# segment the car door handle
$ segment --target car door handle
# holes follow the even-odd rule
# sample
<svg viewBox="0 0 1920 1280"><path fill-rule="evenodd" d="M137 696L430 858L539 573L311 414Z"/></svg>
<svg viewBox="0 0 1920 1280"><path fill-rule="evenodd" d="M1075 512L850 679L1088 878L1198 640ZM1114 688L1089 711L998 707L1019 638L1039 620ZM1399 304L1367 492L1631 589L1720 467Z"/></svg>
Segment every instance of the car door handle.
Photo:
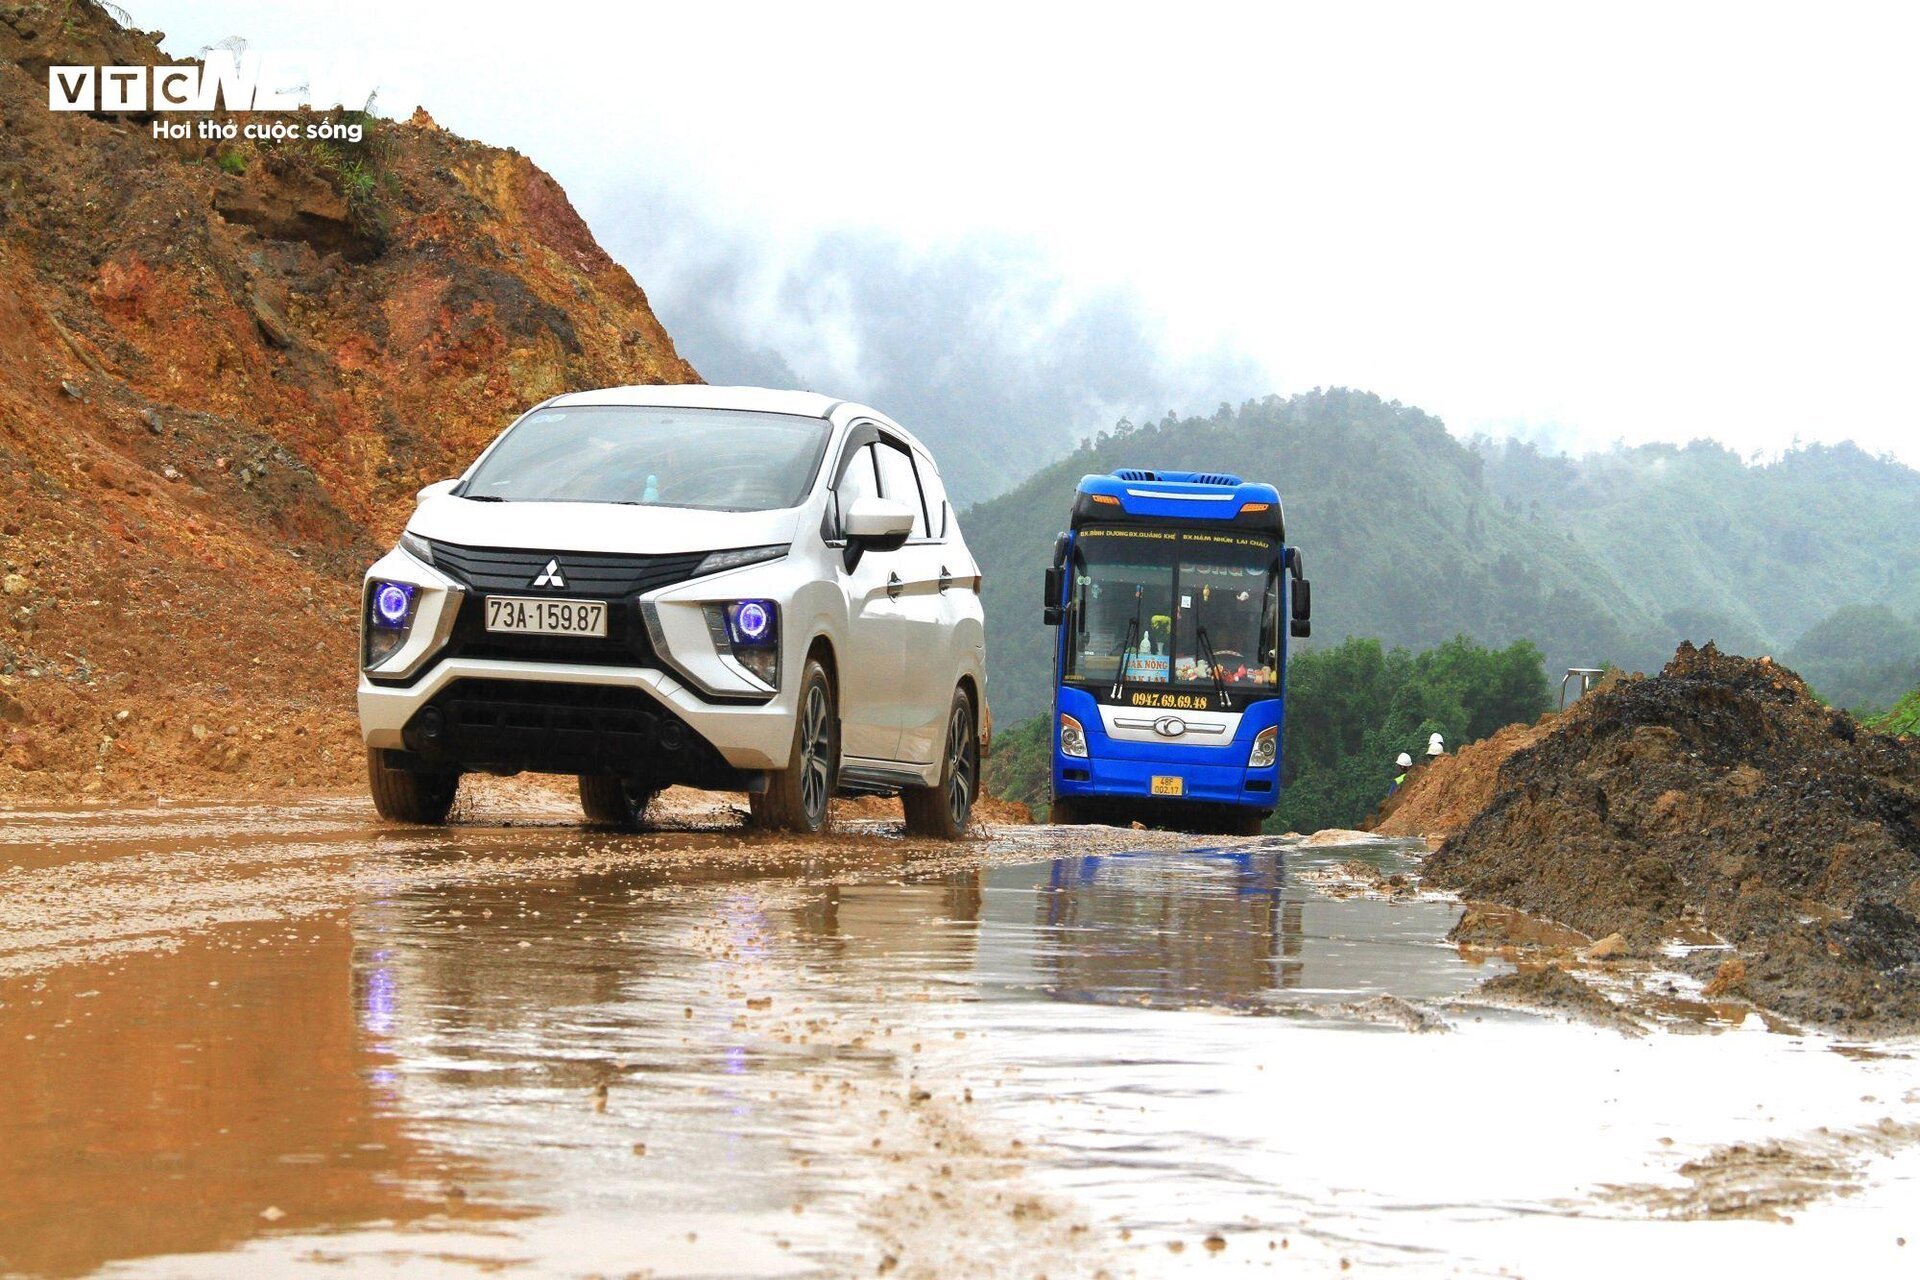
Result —
<svg viewBox="0 0 1920 1280"><path fill-rule="evenodd" d="M953 579L950 570L946 565L942 565L938 581L938 592L944 595L952 585Z"/></svg>
<svg viewBox="0 0 1920 1280"><path fill-rule="evenodd" d="M889 599L897 599L900 594L904 584L898 574L890 572L887 584L887 592Z"/></svg>

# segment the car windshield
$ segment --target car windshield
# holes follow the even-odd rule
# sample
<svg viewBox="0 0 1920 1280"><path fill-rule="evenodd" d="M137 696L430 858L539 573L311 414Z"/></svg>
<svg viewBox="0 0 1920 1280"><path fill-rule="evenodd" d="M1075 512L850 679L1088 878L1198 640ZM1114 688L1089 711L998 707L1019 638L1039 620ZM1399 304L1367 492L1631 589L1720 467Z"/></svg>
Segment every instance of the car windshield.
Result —
<svg viewBox="0 0 1920 1280"><path fill-rule="evenodd" d="M1250 690L1278 687L1278 566L1275 540L1254 534L1127 526L1084 528L1075 539L1068 679L1107 684L1117 680L1124 651L1128 684L1212 687L1215 675L1228 686Z"/></svg>
<svg viewBox="0 0 1920 1280"><path fill-rule="evenodd" d="M517 423L486 457L461 490L463 496L482 500L628 503L721 511L775 510L799 505L810 489L828 439L829 423L817 418L722 409L696 409L594 405L539 409Z"/></svg>

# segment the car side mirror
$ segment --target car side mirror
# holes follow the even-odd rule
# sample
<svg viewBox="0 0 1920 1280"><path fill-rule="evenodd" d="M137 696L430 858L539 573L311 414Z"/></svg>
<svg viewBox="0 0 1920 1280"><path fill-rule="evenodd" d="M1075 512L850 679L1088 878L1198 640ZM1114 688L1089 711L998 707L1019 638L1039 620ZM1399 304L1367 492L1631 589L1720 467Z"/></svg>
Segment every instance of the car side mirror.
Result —
<svg viewBox="0 0 1920 1280"><path fill-rule="evenodd" d="M914 518L912 510L902 503L876 497L861 497L853 502L845 520L845 535L849 543L871 551L892 551L904 545L912 531Z"/></svg>
<svg viewBox="0 0 1920 1280"><path fill-rule="evenodd" d="M1308 638L1311 634L1311 582L1304 579L1299 579L1293 583L1290 628L1290 635L1294 638Z"/></svg>
<svg viewBox="0 0 1920 1280"><path fill-rule="evenodd" d="M1044 593L1043 624L1049 626L1058 626L1062 620L1062 609L1060 603L1060 598L1063 582L1063 571L1061 567L1055 566L1044 570Z"/></svg>
<svg viewBox="0 0 1920 1280"><path fill-rule="evenodd" d="M432 483L420 489L417 494L417 502L424 502L429 499L450 494L460 483L459 478L452 478Z"/></svg>

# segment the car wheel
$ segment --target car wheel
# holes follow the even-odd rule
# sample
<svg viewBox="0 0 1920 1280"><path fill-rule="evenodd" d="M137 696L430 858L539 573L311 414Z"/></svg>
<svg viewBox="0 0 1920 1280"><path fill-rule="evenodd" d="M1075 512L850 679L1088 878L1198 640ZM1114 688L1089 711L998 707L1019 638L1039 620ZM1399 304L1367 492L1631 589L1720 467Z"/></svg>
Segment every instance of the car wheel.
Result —
<svg viewBox="0 0 1920 1280"><path fill-rule="evenodd" d="M902 795L907 830L910 834L955 840L966 834L980 779L978 742L972 700L964 689L956 689L948 718L943 761L938 782L934 786L904 788Z"/></svg>
<svg viewBox="0 0 1920 1280"><path fill-rule="evenodd" d="M377 812L383 820L400 823L435 825L444 823L456 796L459 778L458 773L430 773L390 768L385 764L381 750L371 750L368 754L369 789Z"/></svg>
<svg viewBox="0 0 1920 1280"><path fill-rule="evenodd" d="M1048 823L1052 825L1081 825L1089 820L1079 802L1072 797L1057 796L1052 800L1049 810Z"/></svg>
<svg viewBox="0 0 1920 1280"><path fill-rule="evenodd" d="M660 789L628 778L606 775L581 775L578 780L581 803L587 822L626 831L638 830L643 824L645 812Z"/></svg>
<svg viewBox="0 0 1920 1280"><path fill-rule="evenodd" d="M769 773L766 792L749 795L752 823L759 828L813 834L825 829L839 768L839 733L832 682L820 660L809 657L802 672L793 744L787 768Z"/></svg>

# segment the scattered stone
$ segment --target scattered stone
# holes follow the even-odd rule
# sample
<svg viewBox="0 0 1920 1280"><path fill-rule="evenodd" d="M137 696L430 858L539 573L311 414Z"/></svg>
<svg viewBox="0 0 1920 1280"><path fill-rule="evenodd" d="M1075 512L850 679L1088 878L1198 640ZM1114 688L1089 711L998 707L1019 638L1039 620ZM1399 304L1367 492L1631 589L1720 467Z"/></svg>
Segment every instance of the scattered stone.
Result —
<svg viewBox="0 0 1920 1280"><path fill-rule="evenodd" d="M259 1212L259 1217L269 1222L274 1222L286 1217L285 1211L276 1206L270 1205Z"/></svg>
<svg viewBox="0 0 1920 1280"><path fill-rule="evenodd" d="M18 573L10 573L0 579L0 591L9 596L16 596L25 594L30 588L30 583L24 576Z"/></svg>
<svg viewBox="0 0 1920 1280"><path fill-rule="evenodd" d="M71 381L63 380L60 385L63 392L69 397L77 400L84 399L83 391Z"/></svg>
<svg viewBox="0 0 1920 1280"><path fill-rule="evenodd" d="M162 419L157 411L150 407L142 410L140 416L149 432L156 436L162 435L164 429Z"/></svg>
<svg viewBox="0 0 1920 1280"><path fill-rule="evenodd" d="M182 473L177 469L171 465L163 466L161 473L166 480L176 482L182 479Z"/></svg>
<svg viewBox="0 0 1920 1280"><path fill-rule="evenodd" d="M1592 944L1586 951L1586 958L1593 961L1604 961L1616 959L1626 952L1626 942L1622 934L1614 932Z"/></svg>

